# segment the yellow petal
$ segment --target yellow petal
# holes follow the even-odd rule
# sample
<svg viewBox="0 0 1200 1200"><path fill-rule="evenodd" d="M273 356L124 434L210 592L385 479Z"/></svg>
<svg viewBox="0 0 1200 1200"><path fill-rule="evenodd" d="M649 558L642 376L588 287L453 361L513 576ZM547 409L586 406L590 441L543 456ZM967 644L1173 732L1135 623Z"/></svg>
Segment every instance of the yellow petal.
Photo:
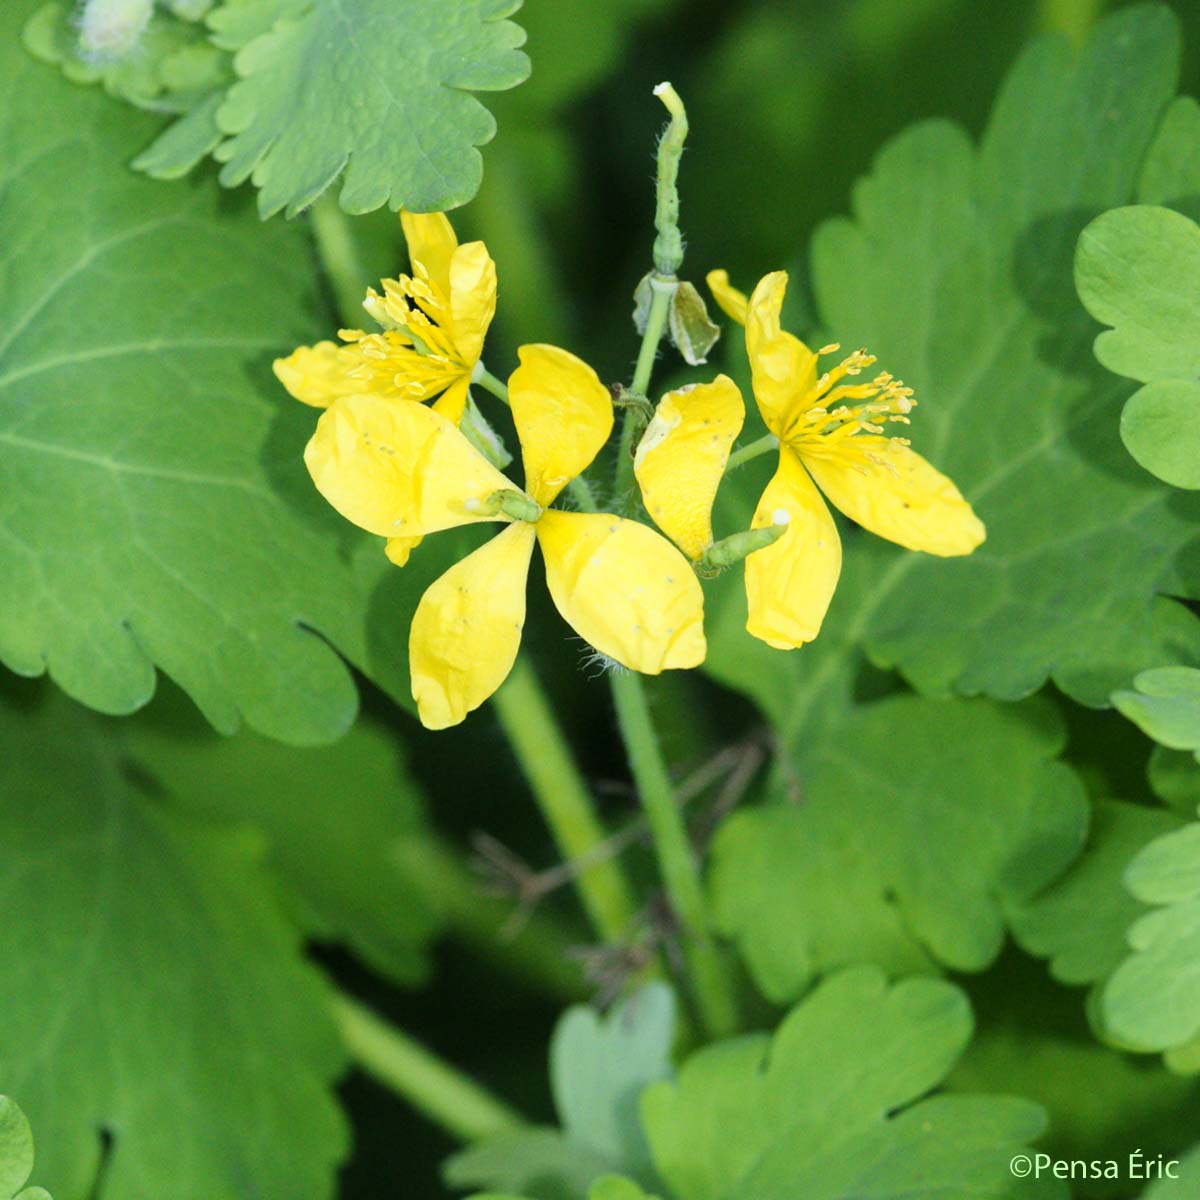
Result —
<svg viewBox="0 0 1200 1200"><path fill-rule="evenodd" d="M470 381L470 377L465 375L454 381L443 394L432 406L434 410L456 425L460 425L466 406Z"/></svg>
<svg viewBox="0 0 1200 1200"><path fill-rule="evenodd" d="M591 367L569 352L550 345L531 345L519 347L520 366L509 378L509 398L523 456L526 492L541 505L548 506L570 480L585 470L608 439L614 421L611 395Z"/></svg>
<svg viewBox="0 0 1200 1200"><path fill-rule="evenodd" d="M508 676L518 652L526 609L526 580L534 539L534 526L518 521L449 569L425 591L412 621L409 640L411 685L421 721L429 729L440 729L457 724L489 698Z"/></svg>
<svg viewBox="0 0 1200 1200"><path fill-rule="evenodd" d="M411 261L414 266L419 262L430 278L444 294L449 294L450 265L452 256L458 244L453 228L445 214L440 212L420 214L401 209L400 218Z"/></svg>
<svg viewBox="0 0 1200 1200"><path fill-rule="evenodd" d="M847 453L804 457L804 462L819 487L838 509L869 531L905 547L940 556L969 555L986 537L986 529L952 481L910 448L894 440L859 436L848 440Z"/></svg>
<svg viewBox="0 0 1200 1200"><path fill-rule="evenodd" d="M486 334L495 313L497 288L496 268L483 242L476 241L458 247L454 252L449 265L449 291L454 343L460 361L469 369L480 359Z"/></svg>
<svg viewBox="0 0 1200 1200"><path fill-rule="evenodd" d="M773 434L781 436L815 384L817 357L801 340L780 328L780 314L787 284L787 272L777 271L764 276L754 290L748 305L746 325L746 343L751 365L755 397L764 421Z"/></svg>
<svg viewBox="0 0 1200 1200"><path fill-rule="evenodd" d="M348 372L360 363L360 355L355 349L338 345L330 341L322 341L311 347L305 346L299 347L287 358L276 359L273 364L274 374L293 397L309 405L325 408L336 398L357 391L360 387Z"/></svg>
<svg viewBox="0 0 1200 1200"><path fill-rule="evenodd" d="M748 301L745 294L731 285L726 270L720 269L711 271L706 275L706 281L711 292L719 307L732 319L743 327L746 323Z"/></svg>
<svg viewBox="0 0 1200 1200"><path fill-rule="evenodd" d="M647 511L657 524L691 560L697 560L712 543L711 510L731 447L744 421L744 404L738 387L723 374L710 383L682 388L664 395L636 451L634 469Z"/></svg>
<svg viewBox="0 0 1200 1200"><path fill-rule="evenodd" d="M752 522L752 528L787 523L787 530L775 543L748 556L744 567L748 604L747 632L777 648L790 650L816 638L836 587L841 567L841 544L833 517L796 456L789 449L781 452L778 470L762 495Z"/></svg>
<svg viewBox="0 0 1200 1200"><path fill-rule="evenodd" d="M703 628L703 597L700 584L689 564L671 544L644 524L606 514L589 514L548 510L535 525L546 563L547 582L555 604L566 621L599 652L629 668L648 674L700 665L706 655Z"/></svg>
<svg viewBox="0 0 1200 1200"><path fill-rule="evenodd" d="M385 553L388 559L396 566L403 567L407 564L412 551L423 540L421 536L388 538L385 544Z"/></svg>
<svg viewBox="0 0 1200 1200"><path fill-rule="evenodd" d="M388 538L417 536L481 520L508 519L472 513L472 505L481 504L496 491L515 487L487 461L449 420L421 404L390 402L372 394L341 398L324 412L305 451L305 462L318 489L343 516L368 531Z"/></svg>

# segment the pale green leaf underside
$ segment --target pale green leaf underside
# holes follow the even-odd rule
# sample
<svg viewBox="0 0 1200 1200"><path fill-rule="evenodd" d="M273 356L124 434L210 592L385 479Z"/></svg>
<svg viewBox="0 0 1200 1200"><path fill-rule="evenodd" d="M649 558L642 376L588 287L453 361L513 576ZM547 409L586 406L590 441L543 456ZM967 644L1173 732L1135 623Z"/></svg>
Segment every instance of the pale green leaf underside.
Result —
<svg viewBox="0 0 1200 1200"><path fill-rule="evenodd" d="M155 1200L179 1194L180 1172L186 1172L188 1194L219 1200L326 1198L348 1140L330 1088L344 1064L320 979L300 958L297 936L277 911L275 892L247 841L186 821L130 785L108 733L98 719L47 688L39 700L0 701L0 727L6 751L0 769L0 897L0 957L5 965L0 990L0 1090L20 1098L38 1137L37 1177L62 1200L89 1196L100 1159L102 1129L114 1138L105 1176L104 1200Z"/></svg>
<svg viewBox="0 0 1200 1200"><path fill-rule="evenodd" d="M1200 490L1200 380L1160 380L1145 385L1130 398L1122 412L1120 428L1122 439L1133 457L1152 474L1176 487Z"/></svg>
<svg viewBox="0 0 1200 1200"><path fill-rule="evenodd" d="M363 540L315 494L300 459L315 414L289 399L270 374L270 358L317 338L318 278L302 228L266 224L207 180L168 187L139 178L122 165L153 123L74 85L22 52L16 36L34 0L16 0L0 18L8 35L0 49L0 461L0 660L22 674L48 673L73 696L106 712L126 713L147 702L158 666L180 683L217 727L228 733L244 720L263 732L298 743L331 739L346 728L356 709L355 687L333 647L406 700L406 623L423 586L454 551L454 534L431 540L404 574L387 564L378 539Z"/></svg>
<svg viewBox="0 0 1200 1200"><path fill-rule="evenodd" d="M1037 703L1013 707L982 701L935 701L903 696L857 710L847 721L845 734L814 749L797 803L781 801L736 815L723 827L714 844L712 886L715 916L723 932L736 939L759 986L776 1002L797 996L815 976L847 963L873 961L895 974L927 969L932 961L957 970L979 971L991 964L1003 945L1008 912L1057 877L1078 853L1086 829L1087 810L1080 784L1068 768L1053 760L1062 743L1053 710Z"/></svg>
<svg viewBox="0 0 1200 1200"><path fill-rule="evenodd" d="M884 367L914 384L920 406L913 415L912 445L959 483L988 527L988 541L969 558L945 560L895 550L868 536L849 538L843 578L824 629L814 645L788 654L757 648L738 629L745 605L735 581L723 586L710 641L710 669L747 692L776 719L786 743L806 752L849 693L857 646L865 645L875 661L898 668L921 690L1020 698L1052 678L1075 698L1097 706L1137 670L1200 653L1200 624L1170 596L1200 596L1200 563L1194 551L1200 504L1157 483L1130 460L1118 437L1117 418L1125 390L1090 354L1094 327L1074 295L1071 270L1077 233L1092 215L1131 199L1142 161L1175 86L1179 48L1177 22L1163 6L1126 9L1101 24L1081 56L1060 39L1041 39L1021 57L998 101L980 149L947 123L920 124L888 145L854 193L855 219L832 221L818 231L813 251L814 281L825 329L847 345L867 345Z"/></svg>
<svg viewBox="0 0 1200 1200"><path fill-rule="evenodd" d="M604 1018L588 1005L573 1006L560 1018L550 1045L551 1086L561 1129L542 1128L501 1135L457 1154L445 1164L445 1178L454 1187L486 1186L496 1190L524 1192L535 1196L543 1189L556 1198L583 1198L601 1176L616 1171L648 1182L653 1179L650 1155L640 1121L639 1102L645 1087L672 1075L671 1053L675 1030L675 999L669 987L652 983L620 1002Z"/></svg>
<svg viewBox="0 0 1200 1200"><path fill-rule="evenodd" d="M251 178L259 189L259 209L265 217L285 208L289 216L311 203L345 171L340 200L344 210L359 214L387 204L426 212L464 204L478 190L482 169L477 146L492 139L496 122L469 91L507 89L528 75L528 58L517 49L525 38L519 27L504 19L519 6L515 0L322 0L310 0L239 51L235 63L239 77L216 115L225 139L216 152L227 185ZM250 0L249 6L274 5L276 0Z"/></svg>
<svg viewBox="0 0 1200 1200"><path fill-rule="evenodd" d="M1200 1034L1200 980L1195 969L1200 957L1200 825L1193 824L1164 835L1144 848L1129 867L1125 880L1133 896L1157 908L1139 919L1127 933L1132 953L1119 965L1106 984L1099 1007L1104 1024L1118 1039L1139 1049L1168 1051L1191 1044Z"/></svg>
<svg viewBox="0 0 1200 1200"><path fill-rule="evenodd" d="M1102 980L1116 967L1126 952L1126 931L1146 909L1123 885L1124 874L1136 855L1157 838L1180 827L1181 817L1168 811L1113 801L1095 803L1087 843L1071 868L1050 887L1015 907L1009 915L1014 935L1025 951L1048 960L1052 977L1067 985L1089 985Z"/></svg>
<svg viewBox="0 0 1200 1200"><path fill-rule="evenodd" d="M1163 1178L1152 1183L1141 1195L1141 1200L1191 1200L1200 1190L1200 1146L1196 1146L1180 1160L1176 1178Z"/></svg>
<svg viewBox="0 0 1200 1200"><path fill-rule="evenodd" d="M1116 691L1112 697L1115 707L1154 740L1171 749L1192 751L1200 760L1200 669L1188 667L1164 667L1141 672L1134 678L1132 690Z"/></svg>
<svg viewBox="0 0 1200 1200"><path fill-rule="evenodd" d="M1098 335L1095 344L1096 358L1113 372L1143 382L1158 380L1200 378L1200 226L1169 208L1139 205L1119 208L1099 216L1081 234L1075 261L1075 277L1081 300L1098 322L1114 327Z"/></svg>
<svg viewBox="0 0 1200 1200"><path fill-rule="evenodd" d="M32 1132L27 1119L16 1103L9 1097L0 1095L0 1200L51 1200L49 1193L39 1187L23 1188L34 1168L34 1148Z"/></svg>
<svg viewBox="0 0 1200 1200"><path fill-rule="evenodd" d="M980 1197L1065 1196L1063 1186L1050 1179L1031 1192L1007 1168L1012 1154L1042 1131L1044 1118L1039 1107L1013 1098L970 1095L926 1097L947 1075L970 1039L972 1020L964 997L954 986L932 979L911 979L890 987L876 968L855 968L833 977L790 1013L773 1037L751 1035L706 1047L683 1064L677 1082L654 1085L643 1098L643 1116L657 1167L673 1195L693 1200L737 1200L768 1195L774 1200L830 1200L869 1196L876 1200L910 1200L967 1194Z"/></svg>
<svg viewBox="0 0 1200 1200"><path fill-rule="evenodd" d="M1121 436L1133 457L1156 476L1177 487L1200 488L1200 226L1171 209L1147 205L1118 208L1094 220L1082 233L1075 260L1076 285L1084 305L1099 322L1114 327L1098 335L1094 350L1099 361L1115 373L1147 383L1127 403L1121 417ZM1200 140L1190 150L1200 154Z"/></svg>

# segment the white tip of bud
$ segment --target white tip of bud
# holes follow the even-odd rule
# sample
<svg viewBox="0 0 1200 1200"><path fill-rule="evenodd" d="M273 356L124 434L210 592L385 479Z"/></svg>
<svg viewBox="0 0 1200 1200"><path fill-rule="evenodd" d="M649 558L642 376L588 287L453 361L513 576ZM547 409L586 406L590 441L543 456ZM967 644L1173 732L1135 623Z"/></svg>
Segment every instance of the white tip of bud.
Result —
<svg viewBox="0 0 1200 1200"><path fill-rule="evenodd" d="M120 58L133 50L149 24L153 11L153 0L87 0L79 17L80 48L84 55L100 59Z"/></svg>
<svg viewBox="0 0 1200 1200"><path fill-rule="evenodd" d="M653 94L656 96L660 96L673 87L669 81L663 81L656 86L653 90Z"/></svg>
<svg viewBox="0 0 1200 1200"><path fill-rule="evenodd" d="M772 522L776 525L788 525L791 520L791 514L786 509L778 508L772 512Z"/></svg>

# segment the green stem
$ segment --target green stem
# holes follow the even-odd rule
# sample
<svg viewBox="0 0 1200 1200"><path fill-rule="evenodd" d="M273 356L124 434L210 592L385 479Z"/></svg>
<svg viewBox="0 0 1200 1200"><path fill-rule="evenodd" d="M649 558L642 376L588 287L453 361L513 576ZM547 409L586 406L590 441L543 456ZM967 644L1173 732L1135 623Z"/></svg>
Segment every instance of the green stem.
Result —
<svg viewBox="0 0 1200 1200"><path fill-rule="evenodd" d="M738 1028L736 1002L717 947L710 934L699 870L651 717L642 677L634 672L620 672L611 676L611 686L619 728L628 754L633 777L650 826L664 887L679 925L700 1019L708 1032L715 1037L730 1034Z"/></svg>
<svg viewBox="0 0 1200 1200"><path fill-rule="evenodd" d="M507 384L487 370L481 359L476 364L472 373L472 382L478 384L508 406L509 398Z"/></svg>
<svg viewBox="0 0 1200 1200"><path fill-rule="evenodd" d="M730 455L726 465L726 472L732 471L755 458L779 448L779 440L774 434L768 434L737 449Z"/></svg>
<svg viewBox="0 0 1200 1200"><path fill-rule="evenodd" d="M340 319L348 326L359 327L363 315L362 304L366 290L365 274L347 216L341 209L334 194L334 189L329 189L311 208L311 224L319 256L329 281Z"/></svg>
<svg viewBox="0 0 1200 1200"><path fill-rule="evenodd" d="M665 331L671 299L677 286L674 281L661 280L656 276L651 276L652 299L631 385L629 391L641 396L646 395L659 345ZM628 512L633 506L634 480L634 439L644 427L644 419L636 408L630 407L625 414L619 446L615 472L614 491L616 502Z"/></svg>
<svg viewBox="0 0 1200 1200"><path fill-rule="evenodd" d="M658 348L666 328L671 299L678 284L672 279L661 279L651 275L652 299L630 389L635 395L646 396Z"/></svg>
<svg viewBox="0 0 1200 1200"><path fill-rule="evenodd" d="M1078 44L1083 42L1105 6L1105 0L1039 0L1037 23L1041 29L1061 31Z"/></svg>
<svg viewBox="0 0 1200 1200"><path fill-rule="evenodd" d="M594 856L594 852L608 837L596 814L588 789L575 764L555 716L528 661L519 658L504 685L494 694L493 703L500 721L562 854L570 861L591 858L591 864L577 874L576 885L595 930L605 942L618 943L628 934L635 912L632 893L616 859Z"/></svg>
<svg viewBox="0 0 1200 1200"><path fill-rule="evenodd" d="M523 1117L484 1088L354 1000L335 991L331 1000L332 1013L351 1058L366 1072L407 1100L411 1105L455 1137L468 1144L523 1126Z"/></svg>

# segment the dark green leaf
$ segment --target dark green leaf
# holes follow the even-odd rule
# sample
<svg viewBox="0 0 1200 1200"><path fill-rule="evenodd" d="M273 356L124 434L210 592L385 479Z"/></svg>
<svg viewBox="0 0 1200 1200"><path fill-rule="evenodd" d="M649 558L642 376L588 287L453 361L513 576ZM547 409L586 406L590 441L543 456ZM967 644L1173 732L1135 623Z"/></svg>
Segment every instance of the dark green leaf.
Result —
<svg viewBox="0 0 1200 1200"><path fill-rule="evenodd" d="M104 1179L107 1200L143 1200L180 1194L180 1171L185 1168L187 1195L287 1200L332 1196L334 1168L347 1148L346 1130L329 1089L344 1065L321 979L300 959L297 935L277 911L274 887L258 863L253 839L229 835L184 819L132 786L101 721L59 695L43 690L41 703L0 705L5 754L0 769L0 891L5 896L0 951L5 968L0 986L0 1088L19 1097L38 1135L38 1176L62 1199L90 1196L105 1130L113 1139Z"/></svg>

